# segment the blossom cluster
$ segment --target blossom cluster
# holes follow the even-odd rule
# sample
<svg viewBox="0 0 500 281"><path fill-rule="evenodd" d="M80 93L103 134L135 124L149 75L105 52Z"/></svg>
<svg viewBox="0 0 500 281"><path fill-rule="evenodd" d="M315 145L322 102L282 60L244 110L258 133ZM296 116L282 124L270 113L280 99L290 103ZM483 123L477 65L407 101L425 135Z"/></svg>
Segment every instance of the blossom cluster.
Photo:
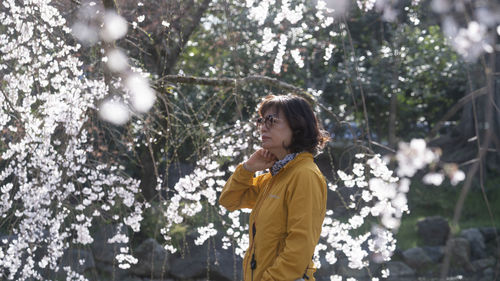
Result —
<svg viewBox="0 0 500 281"><path fill-rule="evenodd" d="M373 0L357 0L355 5L351 6L350 1L340 0L317 0L313 8L310 3L301 2L266 0L261 1L247 0L248 18L264 28L258 34L263 38L259 43L259 49L263 54L274 53L273 71L278 74L281 72L284 60L291 57L298 67L302 68L304 63L299 50L294 46L304 46L306 41L315 40L307 24L308 12L313 11L315 24L314 32L324 30L334 37L339 34L332 31L332 24L337 21L342 28L342 22L341 18L356 6L364 12L375 11L381 14L383 20L391 22L397 21L399 15L404 11L410 21L417 26L420 22L417 12L422 1L416 0L403 4L399 1ZM467 61L475 61L483 52L492 53L495 47L494 40L500 32L500 18L499 5L493 1L486 3L480 1L465 1L433 0L430 4L433 11L441 15L441 24L444 35L447 37L449 45ZM325 50L325 65L331 57L333 44L329 42L314 42L318 46L322 46ZM466 12L466 2L470 2L473 12L471 16L463 16ZM471 18L465 24L461 24L461 18ZM281 30L277 35L270 30Z"/></svg>
<svg viewBox="0 0 500 281"><path fill-rule="evenodd" d="M269 0L256 1L252 0L247 0L246 5L248 12L248 18L256 23L260 26L265 26L259 34L262 38L258 47L264 54L273 52L276 48L276 54L273 65L273 72L280 74L287 52L299 68L304 67L304 60L300 53L300 48L294 48L289 51L289 45L294 44L299 45L314 37L306 32L307 24L303 23L306 12L311 8L309 3L298 3L288 0L281 1ZM332 13L332 9L328 7L332 1L327 1L319 0L316 4L314 17L317 24L322 28L326 28L332 25L334 21ZM275 34L270 30L282 30L281 34ZM268 19L273 15L273 19Z"/></svg>
<svg viewBox="0 0 500 281"><path fill-rule="evenodd" d="M349 195L343 199L348 210L348 217L336 215L333 210L328 210L324 221L321 235L322 239L318 247L320 251L324 251L325 258L328 263L333 264L337 262L340 252L348 259L348 266L355 269L362 269L368 267L371 261L382 262L389 261L395 248L396 241L391 231L399 225L395 222L399 220L404 212L408 212L405 195L407 191L400 187L398 178L393 176L393 172L387 167L387 163L381 159L380 155L369 156L360 153L355 156L357 161L350 167L351 172L336 170L340 181L336 184L329 183L329 189L336 192L341 196ZM371 230L360 234L360 229L367 223L374 225ZM337 279L342 280L341 276L331 276ZM343 188L344 192L339 192L339 186ZM376 221L380 221L381 225L377 226ZM317 262L316 266L322 266Z"/></svg>
<svg viewBox="0 0 500 281"><path fill-rule="evenodd" d="M108 95L101 103L99 109L100 116L102 119L117 125L122 125L129 121L131 115L135 114L148 112L154 104L156 98L154 90L150 87L147 73L143 73L140 69L135 69L129 65L128 56L119 48L114 46L114 42L122 38L127 34L128 28L128 22L121 16L112 10L105 10L94 1L83 2L79 9L77 20L73 24L71 29L73 34L82 44L89 45L93 45L102 42L104 47L102 61L106 63L107 70L114 75L115 81L109 86L114 88L119 92L123 92L123 95Z"/></svg>
<svg viewBox="0 0 500 281"><path fill-rule="evenodd" d="M71 32L84 44L91 45L103 41L106 46L126 35L128 22L114 12L105 11L94 2L85 2L76 23L68 30L66 23L49 1L34 0L20 7L15 0L6 0L2 4L5 8L0 16L0 27L7 32L0 34L0 71L5 74L0 90L0 148L2 169L0 173L0 217L11 222L11 238L0 243L0 274L16 280L41 279L43 269L59 270L59 262L65 250L74 245L88 245L93 243L91 227L101 218L125 225L139 232L144 209L148 205L137 202L139 182L124 175L123 167L99 163L99 159L92 158L94 148L86 125L89 121L89 112L99 110L102 118L115 124L125 124L133 114L149 111L156 99L147 79L148 74L131 67L124 52L114 47L103 47L103 61L115 78L107 86L102 79L92 80L81 70L82 64L75 55L80 45L70 46L62 39ZM381 263L391 257L396 242L391 231L398 228L402 215L408 211L406 197L409 187L409 177L438 159L422 140L415 140L408 144L402 143L396 156L399 166L396 178L381 156L358 154L355 162L348 170L336 170L339 181L328 185L331 190L338 191L339 184L350 192L345 201L350 217L341 219L328 209L321 234L323 241L316 249L314 259L318 267L321 254L330 264L337 263L339 252L348 258L350 267L359 269L367 266L371 259ZM223 132L210 128L206 157L201 157L191 173L181 178L169 192L173 195L163 202L165 222L161 232L167 242L165 249L176 251L170 235L174 226L211 208L219 217L224 233L218 233L213 222L198 227L195 244L201 245L212 236L222 234L223 249L235 244L235 253L242 257L248 246L248 209L230 212L216 203L226 179L235 169L234 164L246 159L245 152L254 149L255 131L249 124L238 122ZM250 18L260 25L269 24L284 28L263 28L261 51L267 53L275 51L274 72L280 73L290 44L312 39L301 24L307 6L290 1L246 0ZM317 1L315 16L318 20L318 28L326 28L334 22L334 15L344 8L329 1ZM129 247L121 247L116 259L123 269L138 261L131 255ZM304 65L300 47L288 51L299 68ZM434 183L442 182L442 171L424 176L424 181ZM129 236L118 232L108 243L128 243ZM450 166L443 171L454 171L453 183L463 180L464 174ZM372 221L380 222L371 231L359 234L358 230ZM82 276L64 267L68 280L84 280ZM335 44L327 44L323 60L330 61ZM477 41L472 31L482 29L473 25L466 38ZM47 250L38 261L31 254L41 249ZM123 95L109 95L110 87L123 91ZM358 1L369 11L370 1ZM322 92L310 89L313 96L320 96ZM266 21L269 14L277 15L272 21ZM282 30L281 34L274 34L271 30ZM389 273L385 270L380 273L385 278ZM339 276L332 276L332 280L338 280Z"/></svg>
<svg viewBox="0 0 500 281"><path fill-rule="evenodd" d="M107 93L108 88L102 79L96 80L88 79L82 69L82 63L76 55L80 45L68 45L66 39L71 31L66 25L66 21L49 1L41 0L25 1L21 6L18 1L8 0L1 2L0 29L7 31L0 34L0 68L4 77L0 90L0 148L0 199L0 217L9 227L9 238L2 242L0 248L0 275L12 280L43 279L43 272L64 270L68 280L84 280L85 278L67 268L59 268L60 259L68 248L74 246L84 246L93 243L91 228L97 220L105 219L126 224L135 231L139 229L144 205L136 201L139 182L124 175L121 167L99 163L99 159L93 158L94 149L91 136L88 132L89 112L96 110L96 105ZM35 259L34 252L43 252L42 257ZM123 255L130 255L124 250Z"/></svg>
<svg viewBox="0 0 500 281"><path fill-rule="evenodd" d="M386 162L378 155L367 156L360 153L350 172L338 170L339 183L328 183L329 188L334 191L338 191L339 185L350 190L350 195L345 200L349 215L348 219L336 215L332 210L328 210L323 226L321 243L317 246L314 257L317 267L321 266L320 262L322 255L331 264L336 263L341 253L348 258L350 267L360 269L367 267L372 260L379 262L388 261L395 249L396 242L392 231L397 228L402 215L408 211L406 196L408 189L408 182L399 180L387 166ZM208 208L216 209L219 216L216 221L225 231L221 233L216 231L214 222L198 226L195 244L200 245L213 236L220 234L224 249L234 245L236 254L243 256L249 244L248 229L248 214L250 210L245 209L229 212L216 202L227 177L235 170L234 164L245 159L245 151L258 148L251 145L255 139L255 130L248 124L236 122L234 126L226 131L231 134L224 134L211 129L210 148L210 155L199 160L193 172L180 179L174 186L175 194L164 202L164 216L167 221L161 232L168 244L164 247L173 252L177 250L171 240L170 233L175 225L183 223L185 219L203 213L208 213ZM380 225L365 233L359 234L359 230L367 224L380 221Z"/></svg>
<svg viewBox="0 0 500 281"><path fill-rule="evenodd" d="M164 248L172 252L178 251L172 244L170 232L175 225L183 223L186 217L191 217L203 212L207 212L207 208L213 208L221 217L221 224L226 227L226 233L222 235L223 248L229 247L232 241L236 241L236 254L243 255L248 244L248 235L244 235L248 229L248 225L240 222L240 211L229 213L224 207L217 205L217 199L225 183L225 179L235 168L233 164L223 169L223 163L233 163L243 157L242 152L249 148L248 140L254 133L252 126L237 121L231 129L231 135L222 135L214 130L209 130L212 136L208 139L209 147L206 156L197 161L195 169L189 174L179 179L173 189L175 194L163 202L164 216L166 221L164 227L160 230L167 243ZM195 244L200 245L217 233L212 222L205 226L201 226L196 230L200 236L195 240Z"/></svg>
<svg viewBox="0 0 500 281"><path fill-rule="evenodd" d="M349 267L356 269L367 268L371 261L378 263L382 263L390 260L396 247L396 240L393 233L399 228L402 216L410 211L407 202L407 196L410 186L410 179L419 171L431 166L438 166L439 156L438 152L428 148L425 141L421 139L414 139L409 143L401 142L394 158L398 177L388 168L389 158L376 155L368 157L364 154L355 154L357 161L353 163L351 174L338 169L337 173L340 183L328 185L331 190L338 192L340 184L348 191L352 190L344 201L347 208L353 210L352 214L347 220L345 217L337 218L332 210L328 210L324 222L321 236L324 242L319 244L316 251L325 251L325 258L327 262L332 264L337 262L337 254L341 252L347 257ZM455 184L464 179L463 172L457 169L445 169L438 174L443 177L445 172L450 178L451 182ZM359 229L366 223L372 223L371 231L359 235ZM382 278L387 278L390 274L388 269L382 268L379 274ZM426 177L434 177L435 171L424 176L423 180L426 181ZM342 280L342 276L334 275L331 280ZM354 237L351 233L356 230L358 235ZM446 171L453 170L453 174ZM362 247L366 242L367 247ZM445 167L452 164L444 164ZM374 220L380 222L374 224ZM441 180L437 185L441 184Z"/></svg>
<svg viewBox="0 0 500 281"><path fill-rule="evenodd" d="M466 60L471 62L475 61L484 53L492 53L494 50L494 45L496 33L500 34L500 5L494 1L487 2L479 1L467 1L431 0L430 5L435 13L439 14L442 20L441 24L443 32L452 48ZM397 13L394 7L396 1L384 1L360 0L356 2L361 10L367 11L375 9L384 12L384 18L388 13L391 14ZM419 20L415 18L415 15L410 13L410 20L418 25ZM421 5L421 1L412 1L411 5L416 6ZM463 18L467 18L466 23L461 23ZM468 15L468 10L472 10L472 14ZM466 8L469 4L471 6Z"/></svg>
<svg viewBox="0 0 500 281"><path fill-rule="evenodd" d="M332 264L337 263L340 258L346 257L351 268L363 270L373 262L383 263L390 260L396 246L394 232L398 229L402 216L409 212L406 195L409 190L409 177L438 159L437 154L422 145L422 140L415 140L410 143L401 143L399 151L394 158L398 163L397 175L404 178L399 178L388 167L389 158L378 155L359 154L355 155L355 162L344 170L336 170L338 181L328 183L329 189L336 192L343 188L345 207L348 215L338 215L332 210L327 211L321 235L321 241L315 250L314 260L317 267L321 267L320 259ZM255 148L256 131L250 124L237 121L233 126L218 132L208 124L210 136L208 140L207 156L200 159L191 173L181 178L173 188L173 195L164 202L165 225L161 231L167 243L164 248L173 252L177 250L170 234L175 225L184 223L187 218L202 214L213 213L209 209L215 210L218 216L215 220L210 219L204 224L195 226L197 234L194 244L201 245L214 236L220 236L224 250L234 245L236 254L243 256L249 244L248 229L248 214L250 210L245 209L228 212L224 207L217 205L217 199L227 178L235 169L235 164L245 160L246 156ZM379 273L373 273L384 278L390 274L383 267ZM360 232L368 226L368 231ZM224 231L217 231L221 226ZM337 279L341 276L332 276Z"/></svg>

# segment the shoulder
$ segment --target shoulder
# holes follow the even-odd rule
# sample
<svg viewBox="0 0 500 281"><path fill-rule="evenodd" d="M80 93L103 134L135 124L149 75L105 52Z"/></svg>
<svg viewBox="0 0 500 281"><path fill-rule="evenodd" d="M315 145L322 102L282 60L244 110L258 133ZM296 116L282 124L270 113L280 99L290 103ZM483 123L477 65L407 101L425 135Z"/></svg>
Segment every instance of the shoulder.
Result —
<svg viewBox="0 0 500 281"><path fill-rule="evenodd" d="M320 170L314 161L312 154L305 152L298 155L296 161L290 168L290 173L292 177L296 177L300 178L307 177L315 177L320 178L324 180L324 177Z"/></svg>
<svg viewBox="0 0 500 281"><path fill-rule="evenodd" d="M321 191L326 188L326 181L323 175L313 160L312 154L310 158L303 159L299 161L288 170L289 185L288 188L292 193L304 191L310 192L313 191L323 192Z"/></svg>

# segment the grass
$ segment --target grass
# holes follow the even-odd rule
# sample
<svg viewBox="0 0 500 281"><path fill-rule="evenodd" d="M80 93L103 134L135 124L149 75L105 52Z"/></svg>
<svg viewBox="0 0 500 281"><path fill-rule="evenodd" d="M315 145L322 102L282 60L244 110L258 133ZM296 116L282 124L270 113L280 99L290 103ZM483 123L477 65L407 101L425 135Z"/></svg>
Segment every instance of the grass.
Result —
<svg viewBox="0 0 500 281"><path fill-rule="evenodd" d="M411 213L403 216L400 228L396 236L398 242L398 247L403 250L414 247L420 244L417 235L417 222L425 217L439 215L446 218L451 223L454 213L455 206L463 185L452 186L445 183L439 187L429 186L415 180L412 184L408 197L408 203ZM466 198L458 225L454 232L457 233L466 228L493 226L500 227L500 177L496 177L486 181L485 185L486 197L489 203L493 217L490 216L482 191L477 183L473 185Z"/></svg>

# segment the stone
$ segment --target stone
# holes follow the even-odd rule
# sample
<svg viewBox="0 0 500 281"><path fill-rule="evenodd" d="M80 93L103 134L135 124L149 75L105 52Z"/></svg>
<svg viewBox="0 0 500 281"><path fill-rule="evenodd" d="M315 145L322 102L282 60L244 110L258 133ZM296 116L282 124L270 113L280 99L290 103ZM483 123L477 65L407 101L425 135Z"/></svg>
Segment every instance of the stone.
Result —
<svg viewBox="0 0 500 281"><path fill-rule="evenodd" d="M496 263L496 262L495 258L491 257L487 257L489 258L479 259L472 262L472 266L474 267L475 271L482 271L488 268L493 268Z"/></svg>
<svg viewBox="0 0 500 281"><path fill-rule="evenodd" d="M136 276L128 276L121 279L123 281L143 281L143 279Z"/></svg>
<svg viewBox="0 0 500 281"><path fill-rule="evenodd" d="M69 268L73 272L80 274L94 272L95 266L95 262L92 255L90 251L81 249L73 248L68 248L63 251L62 256L58 259L57 270L50 269L48 266L39 270L39 272L43 278L43 280L64 280L69 279L67 273L69 272L65 269ZM46 248L42 247L39 253L35 255L34 261L37 261L41 260L41 257L47 255ZM15 276L14 280L18 280L20 278Z"/></svg>
<svg viewBox="0 0 500 281"><path fill-rule="evenodd" d="M4 234L0 235L0 246L8 245L10 243L18 237L15 235L2 235Z"/></svg>
<svg viewBox="0 0 500 281"><path fill-rule="evenodd" d="M123 225L99 224L97 227L93 237L95 241L91 244L91 248L94 258L98 262L104 262L110 264L116 263L115 259L115 255L120 253L120 248L129 246L124 243L114 243L112 244L108 243L108 240L116 235L121 233L128 234L127 228Z"/></svg>
<svg viewBox="0 0 500 281"><path fill-rule="evenodd" d="M461 231L460 236L465 238L469 241L471 250L471 259L473 260L485 258L487 256L486 251L485 240L481 232L476 228L470 228Z"/></svg>
<svg viewBox="0 0 500 281"><path fill-rule="evenodd" d="M369 277L369 273L367 268L357 269L350 268L348 259L344 258L337 261L338 266L336 272L336 274L340 275L347 278L347 277L351 277L357 279L355 280L366 279Z"/></svg>
<svg viewBox="0 0 500 281"><path fill-rule="evenodd" d="M121 279L117 279L119 280L124 281L175 281L174 279L166 278L158 279L142 278L135 276L128 276ZM116 278L115 280L117 280Z"/></svg>
<svg viewBox="0 0 500 281"><path fill-rule="evenodd" d="M477 281L488 281L497 280L498 278L498 276L495 280L495 270L492 268L486 268L482 273L482 277Z"/></svg>
<svg viewBox="0 0 500 281"><path fill-rule="evenodd" d="M391 260L395 261L399 261L403 260L403 250L398 247L395 248L397 249L395 249L391 258Z"/></svg>
<svg viewBox="0 0 500 281"><path fill-rule="evenodd" d="M163 278L167 275L170 268L169 257L169 252L153 238L149 238L144 241L135 249L134 253L134 257L138 259L137 264L131 266L131 271L134 275L146 277L159 278Z"/></svg>
<svg viewBox="0 0 500 281"><path fill-rule="evenodd" d="M72 249L70 248L65 251L61 259L59 266L61 272L63 267L69 266L73 271L81 274L82 273L90 269L95 268L95 262L92 254L90 251L79 249Z"/></svg>
<svg viewBox="0 0 500 281"><path fill-rule="evenodd" d="M433 263L437 263L441 262L444 256L444 246L423 246L422 249L426 252L427 256L431 259Z"/></svg>
<svg viewBox="0 0 500 281"><path fill-rule="evenodd" d="M333 275L337 274L336 266L335 266L338 262L335 264L329 264L322 256L320 259L321 263L321 267L317 269L315 273L314 274L315 279L319 281L320 280L330 280L330 276Z"/></svg>
<svg viewBox="0 0 500 281"><path fill-rule="evenodd" d="M123 269L118 266L118 262L116 260L115 264L108 264L110 263L96 261L96 268L98 272L102 275L108 276L110 280L122 280L131 273L129 269Z"/></svg>
<svg viewBox="0 0 500 281"><path fill-rule="evenodd" d="M483 273L483 276L487 277L491 277L490 278L494 276L495 274L495 272L493 268L489 268L485 269L482 273Z"/></svg>
<svg viewBox="0 0 500 281"><path fill-rule="evenodd" d="M479 228L479 230L483 236L484 238L485 243L487 243L496 239L496 235L500 236L500 229L496 229L495 227L481 227L483 228Z"/></svg>
<svg viewBox="0 0 500 281"><path fill-rule="evenodd" d="M180 178L184 177L184 176L192 173L195 168L195 167L192 163L182 162L174 162L174 163L168 166L167 186L174 186L178 182ZM166 191L168 189L161 189ZM167 198L169 197L164 197Z"/></svg>
<svg viewBox="0 0 500 281"><path fill-rule="evenodd" d="M229 280L242 280L242 258L234 254L232 248L226 250L222 248L221 236L217 235L204 242L204 244L198 246L194 244L195 237L188 236L186 240L186 250L182 253L177 253L171 257L171 269L170 274L177 279L189 279L202 278L207 276L207 270L211 280L218 280L222 281Z"/></svg>
<svg viewBox="0 0 500 281"><path fill-rule="evenodd" d="M434 216L432 217L428 217L422 220L417 223L417 231L418 235L423 243L423 245L434 246L445 245L447 239L450 232L450 228L447 220L440 216Z"/></svg>
<svg viewBox="0 0 500 281"><path fill-rule="evenodd" d="M403 277L410 277L415 276L415 271L407 265L405 263L398 261L389 261L388 263L387 261L385 268L389 269L389 276L388 280L399 280Z"/></svg>
<svg viewBox="0 0 500 281"><path fill-rule="evenodd" d="M422 248L417 247L415 248L411 248L404 251L403 252L403 256L404 262L412 268L417 270L422 269L427 266L431 264L432 264L432 260Z"/></svg>
<svg viewBox="0 0 500 281"><path fill-rule="evenodd" d="M451 257L452 265L457 266L466 270L467 271L473 271L473 267L470 261L470 245L467 239L460 237L456 237L458 238L453 238L448 241L449 244L449 248L451 252Z"/></svg>

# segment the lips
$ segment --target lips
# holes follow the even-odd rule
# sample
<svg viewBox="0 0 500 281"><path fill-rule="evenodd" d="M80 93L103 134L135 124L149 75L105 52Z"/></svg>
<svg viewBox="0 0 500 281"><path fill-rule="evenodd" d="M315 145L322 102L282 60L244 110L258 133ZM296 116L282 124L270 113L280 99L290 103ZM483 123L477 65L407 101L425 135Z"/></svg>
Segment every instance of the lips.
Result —
<svg viewBox="0 0 500 281"><path fill-rule="evenodd" d="M270 137L264 136L262 136L261 139L263 141L270 139Z"/></svg>

